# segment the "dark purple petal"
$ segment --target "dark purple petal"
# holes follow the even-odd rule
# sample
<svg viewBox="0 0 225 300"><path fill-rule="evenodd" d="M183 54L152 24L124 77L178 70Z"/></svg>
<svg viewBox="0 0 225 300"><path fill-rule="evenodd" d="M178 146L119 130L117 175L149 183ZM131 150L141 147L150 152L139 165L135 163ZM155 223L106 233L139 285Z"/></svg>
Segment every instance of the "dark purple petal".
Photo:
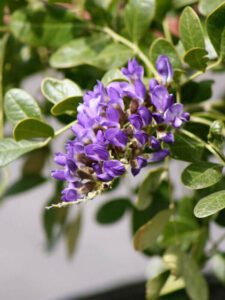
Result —
<svg viewBox="0 0 225 300"><path fill-rule="evenodd" d="M105 135L106 140L110 142L112 145L123 148L125 147L128 141L128 138L126 134L122 131L116 128L111 128L106 130Z"/></svg>
<svg viewBox="0 0 225 300"><path fill-rule="evenodd" d="M66 178L64 170L52 170L51 172L51 176L57 180L64 181L66 180Z"/></svg>
<svg viewBox="0 0 225 300"><path fill-rule="evenodd" d="M172 132L167 132L169 133L165 133L167 134L161 138L163 142L170 144L170 143L174 143L174 136Z"/></svg>
<svg viewBox="0 0 225 300"><path fill-rule="evenodd" d="M80 196L76 189L70 188L65 188L62 192L62 200L66 202L70 202L75 201L78 199L79 199Z"/></svg>
<svg viewBox="0 0 225 300"><path fill-rule="evenodd" d="M129 59L127 68L122 68L121 70L122 72L128 79L133 80L142 79L144 74L144 68L140 65L138 63L136 59L135 58L132 60L130 60Z"/></svg>
<svg viewBox="0 0 225 300"><path fill-rule="evenodd" d="M141 80L136 80L134 83L135 88L135 92L139 99L140 98L144 100L146 95L146 90L145 86Z"/></svg>
<svg viewBox="0 0 225 300"><path fill-rule="evenodd" d="M137 131L134 135L136 139L137 139L141 146L144 146L148 141L148 134L143 131Z"/></svg>
<svg viewBox="0 0 225 300"><path fill-rule="evenodd" d="M151 137L150 138L150 142L152 150L153 149L160 149L160 141L156 138L153 136Z"/></svg>
<svg viewBox="0 0 225 300"><path fill-rule="evenodd" d="M103 161L108 159L109 155L107 150L106 147L100 144L90 144L86 146L85 147L85 152L88 158L89 158L95 161L99 161L103 160Z"/></svg>
<svg viewBox="0 0 225 300"><path fill-rule="evenodd" d="M138 112L142 119L144 126L146 126L150 124L152 120L152 116L151 113L147 107L143 106L142 106L138 108Z"/></svg>
<svg viewBox="0 0 225 300"><path fill-rule="evenodd" d="M164 150L160 150L151 154L150 159L149 157L148 162L156 162L164 160L165 157L169 155L169 153L170 153L168 149L162 149Z"/></svg>
<svg viewBox="0 0 225 300"><path fill-rule="evenodd" d="M157 124L163 123L164 121L164 116L163 118L162 114L158 113L152 113L152 115Z"/></svg>
<svg viewBox="0 0 225 300"><path fill-rule="evenodd" d="M158 111L162 113L163 112L169 107L171 106L172 102L171 94L170 96L167 89L167 88L163 86L156 86L152 92L151 93L151 99L152 103Z"/></svg>
<svg viewBox="0 0 225 300"><path fill-rule="evenodd" d="M138 156L137 158L136 156L136 160L133 162L135 165L135 166L131 168L131 173L132 171L133 176L135 176L139 173L141 169L147 165L147 160L144 158L140 156Z"/></svg>
<svg viewBox="0 0 225 300"><path fill-rule="evenodd" d="M67 158L66 162L68 167L71 172L75 172L77 170L77 166L74 160L72 159Z"/></svg>
<svg viewBox="0 0 225 300"><path fill-rule="evenodd" d="M153 78L154 79L151 79L149 83L149 87L150 91L153 91L155 87L159 85L159 84L157 80Z"/></svg>
<svg viewBox="0 0 225 300"><path fill-rule="evenodd" d="M141 119L140 115L136 114L133 114L129 116L129 120L131 124L132 124L135 129L140 130L143 126L142 117Z"/></svg>
<svg viewBox="0 0 225 300"><path fill-rule="evenodd" d="M104 171L110 176L114 178L120 176L124 174L126 170L123 164L118 160L108 160L110 161L105 161L103 164Z"/></svg>
<svg viewBox="0 0 225 300"><path fill-rule="evenodd" d="M171 82L173 77L173 69L171 64L167 56L163 55L160 55L157 60L156 63L156 67L158 72L161 76L162 80L162 83L165 84Z"/></svg>

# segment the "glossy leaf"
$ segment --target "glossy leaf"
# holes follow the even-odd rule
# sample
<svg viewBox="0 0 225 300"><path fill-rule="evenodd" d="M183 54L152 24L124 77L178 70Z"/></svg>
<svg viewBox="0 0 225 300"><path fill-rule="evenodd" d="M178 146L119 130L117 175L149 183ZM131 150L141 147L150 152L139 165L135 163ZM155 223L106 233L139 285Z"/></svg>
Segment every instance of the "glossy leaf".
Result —
<svg viewBox="0 0 225 300"><path fill-rule="evenodd" d="M143 210L147 208L151 203L152 199L152 193L157 189L161 182L165 174L166 170L165 168L158 168L156 169L150 170L150 171L144 180L141 184L139 188L139 189L136 202L135 204L136 206L139 210Z"/></svg>
<svg viewBox="0 0 225 300"><path fill-rule="evenodd" d="M15 140L18 141L25 139L42 138L54 137L54 131L52 127L48 124L40 120L32 118L27 118L18 122L13 132Z"/></svg>
<svg viewBox="0 0 225 300"><path fill-rule="evenodd" d="M179 9L180 8L185 6L194 4L195 3L199 1L197 0L181 0L183 1L178 0L174 0L173 1L172 0L174 7Z"/></svg>
<svg viewBox="0 0 225 300"><path fill-rule="evenodd" d="M10 28L15 38L24 43L34 47L40 46L51 47L56 48L68 42L75 37L81 35L87 27L86 23L83 22L75 17L74 13L61 7L45 5L41 5L33 6L27 6L15 11L12 15L10 19Z"/></svg>
<svg viewBox="0 0 225 300"><path fill-rule="evenodd" d="M220 120L215 120L210 127L209 133L208 136L208 141L212 144L217 148L220 150L222 150L224 142L223 132L224 128L224 122Z"/></svg>
<svg viewBox="0 0 225 300"><path fill-rule="evenodd" d="M80 211L76 216L74 220L66 225L65 231L65 235L67 246L67 252L69 257L72 257L74 253L78 243L78 239L80 235L82 219L82 215Z"/></svg>
<svg viewBox="0 0 225 300"><path fill-rule="evenodd" d="M109 200L100 207L96 215L96 220L101 224L110 224L118 221L123 217L126 212L130 207L130 203L129 199L125 198L117 198L110 201Z"/></svg>
<svg viewBox="0 0 225 300"><path fill-rule="evenodd" d="M146 31L154 17L155 11L155 1L153 0L141 0L143 1L135 0L129 0L129 1L125 8L125 14L124 19L127 31L134 42L138 42L142 37Z"/></svg>
<svg viewBox="0 0 225 300"><path fill-rule="evenodd" d="M175 135L175 142L170 148L171 152L171 156L176 159L186 161L195 162L201 160L202 155L204 148L204 144L198 137L194 135L189 132L182 130L184 131L176 132Z"/></svg>
<svg viewBox="0 0 225 300"><path fill-rule="evenodd" d="M218 6L223 2L225 1L223 0L200 0L199 2L199 6L198 6L200 13L206 16L207 15L210 13Z"/></svg>
<svg viewBox="0 0 225 300"><path fill-rule="evenodd" d="M122 73L119 69L112 69L108 71L104 74L104 75L101 80L104 85L106 86L112 82L115 81L128 81L127 79Z"/></svg>
<svg viewBox="0 0 225 300"><path fill-rule="evenodd" d="M179 28L181 40L185 50L188 50L194 48L205 48L204 37L203 30L199 19L197 15L194 10L190 7L186 7L182 13L179 23Z"/></svg>
<svg viewBox="0 0 225 300"><path fill-rule="evenodd" d="M207 52L205 49L201 48L193 48L191 49L185 53L184 60L192 69L200 70L204 72L207 66L208 58L207 56L206 58Z"/></svg>
<svg viewBox="0 0 225 300"><path fill-rule="evenodd" d="M177 276L182 276L185 283L185 287L188 294L191 300L208 300L209 298L208 292L208 288L204 278L194 260L189 255L182 251L178 248L174 247L167 250L164 256L164 260L173 273Z"/></svg>
<svg viewBox="0 0 225 300"><path fill-rule="evenodd" d="M15 160L24 154L31 151L45 146L46 145L46 141L42 142L37 142L24 140L17 142L10 138L5 138L7 139L2 139L0 142L0 167L2 167L6 165Z"/></svg>
<svg viewBox="0 0 225 300"><path fill-rule="evenodd" d="M223 190L216 192L209 195L201 199L197 204L194 209L194 213L196 217L201 218L207 217L216 213L225 208L225 191Z"/></svg>
<svg viewBox="0 0 225 300"><path fill-rule="evenodd" d="M163 38L157 38L152 44L150 48L150 59L154 65L159 55L166 55L168 56L173 67L175 71L177 70L181 70L182 68L182 66L181 61L175 48L170 42Z"/></svg>
<svg viewBox="0 0 225 300"><path fill-rule="evenodd" d="M135 234L134 239L134 248L139 251L142 251L147 249L151 247L157 240L157 239L162 232L169 219L171 215L171 211L169 210L162 210L152 218L149 222L145 224L141 227L138 230Z"/></svg>
<svg viewBox="0 0 225 300"><path fill-rule="evenodd" d="M167 280L169 276L170 272L167 270L166 270L155 277L149 280L146 285L146 299L149 300L156 300L159 298L160 292Z"/></svg>
<svg viewBox="0 0 225 300"><path fill-rule="evenodd" d="M206 21L206 26L208 34L209 37L217 53L223 57L225 56L225 48L224 50L225 36L224 34L225 30L225 17L224 19L225 11L225 3L223 3L213 11L208 17Z"/></svg>
<svg viewBox="0 0 225 300"><path fill-rule="evenodd" d="M7 118L11 123L15 124L19 121L23 119L31 117L32 118L42 119L41 118L41 112L39 107L37 103L33 98L33 97L26 92L20 89L10 89L6 94L4 100L4 107Z"/></svg>
<svg viewBox="0 0 225 300"><path fill-rule="evenodd" d="M222 179L222 172L223 166L221 165L209 162L197 162L199 163L194 163L190 165L183 171L181 176L182 182L186 187L193 189L200 189L208 187L215 184Z"/></svg>
<svg viewBox="0 0 225 300"><path fill-rule="evenodd" d="M81 97L82 95L82 91L78 85L69 79L59 80L52 78L48 77L43 80L42 85L42 92L43 94L46 98L48 100L54 104L67 98L75 96Z"/></svg>
<svg viewBox="0 0 225 300"><path fill-rule="evenodd" d="M79 96L81 97L76 96L78 97L72 97L66 98L66 99L56 103L51 109L51 113L56 116L64 114L69 114L74 113L73 116L75 117L77 112L77 108L78 106L82 101L83 97Z"/></svg>

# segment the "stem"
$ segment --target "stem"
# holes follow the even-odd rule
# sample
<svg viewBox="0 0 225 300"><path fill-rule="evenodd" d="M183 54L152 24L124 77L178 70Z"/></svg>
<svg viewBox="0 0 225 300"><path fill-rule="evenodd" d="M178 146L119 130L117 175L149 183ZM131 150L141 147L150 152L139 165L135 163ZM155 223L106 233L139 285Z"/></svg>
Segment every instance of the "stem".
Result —
<svg viewBox="0 0 225 300"><path fill-rule="evenodd" d="M137 45L131 42L127 39L118 34L108 27L103 27L103 30L101 29L104 33L108 34L112 39L125 45L134 51L134 53L138 55L141 60L145 63L146 67L150 70L153 75L157 77L158 75L158 74L153 65L148 58Z"/></svg>
<svg viewBox="0 0 225 300"><path fill-rule="evenodd" d="M3 72L4 62L5 50L9 35L7 34L5 34L1 40L0 43L0 79L0 139L4 138L3 137L4 123L3 106L3 84L2 86L3 80Z"/></svg>
<svg viewBox="0 0 225 300"><path fill-rule="evenodd" d="M218 238L219 239L215 241L212 245L211 249L209 251L209 255L212 256L217 250L217 249L221 242L223 242L223 241L225 238L225 233L224 233Z"/></svg>
<svg viewBox="0 0 225 300"><path fill-rule="evenodd" d="M206 68L205 72L203 71L198 71L191 76L180 85L184 85L190 81L191 81L203 74L207 71L208 71L219 65L222 61L222 60L221 56L217 61L213 63Z"/></svg>
<svg viewBox="0 0 225 300"><path fill-rule="evenodd" d="M55 136L57 136L63 133L67 130L71 128L72 126L73 125L77 123L77 120L74 121L70 123L64 127L60 129L55 132Z"/></svg>

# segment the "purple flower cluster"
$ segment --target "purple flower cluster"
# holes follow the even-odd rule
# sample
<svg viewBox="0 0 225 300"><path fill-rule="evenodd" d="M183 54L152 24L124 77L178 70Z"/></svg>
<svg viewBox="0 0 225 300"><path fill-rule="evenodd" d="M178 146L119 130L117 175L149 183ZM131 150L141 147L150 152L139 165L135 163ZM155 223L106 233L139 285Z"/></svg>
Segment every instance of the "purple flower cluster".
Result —
<svg viewBox="0 0 225 300"><path fill-rule="evenodd" d="M124 174L129 165L133 176L137 175L143 167L149 163L163 160L169 153L166 145L174 142L172 128L178 128L189 119L189 114L183 111L183 106L179 103L174 103L174 96L168 92L168 88L173 76L173 69L167 57L163 55L158 58L156 65L160 80L151 79L149 83L149 90L147 90L143 82L144 68L134 59L129 61L127 68L122 68L122 73L126 76L127 81L112 82L105 87L99 80L92 91L87 91L83 98L83 103L78 108L77 123L71 127L75 136L74 140L69 140L66 145L66 153L56 153L55 162L63 168L51 172L54 179L66 181L68 186L62 191L62 201L75 201L79 199L86 198L89 193L96 190L100 190L109 185L112 180Z"/></svg>

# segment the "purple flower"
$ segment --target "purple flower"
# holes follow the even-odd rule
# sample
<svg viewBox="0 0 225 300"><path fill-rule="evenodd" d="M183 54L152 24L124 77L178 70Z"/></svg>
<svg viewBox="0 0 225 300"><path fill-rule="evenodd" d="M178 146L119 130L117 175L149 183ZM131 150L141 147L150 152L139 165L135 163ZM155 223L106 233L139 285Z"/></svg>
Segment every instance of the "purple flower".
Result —
<svg viewBox="0 0 225 300"><path fill-rule="evenodd" d="M106 130L105 135L106 140L111 144L117 147L119 147L124 148L126 145L128 141L128 138L126 134L122 131L116 128L110 128Z"/></svg>
<svg viewBox="0 0 225 300"><path fill-rule="evenodd" d="M144 68L140 65L139 64L135 58L132 60L130 60L129 59L127 68L122 68L121 70L124 75L129 79L133 81L137 80L138 79L142 79L144 74Z"/></svg>
<svg viewBox="0 0 225 300"><path fill-rule="evenodd" d="M185 112L183 112L183 105L179 103L176 103L174 104L166 110L165 115L165 122L171 124L174 128L178 128L181 127L182 123L188 121L190 117L189 113Z"/></svg>
<svg viewBox="0 0 225 300"><path fill-rule="evenodd" d="M135 176L139 173L141 169L147 165L147 159L144 158L140 156L138 156L133 162L133 167L132 165L131 171L133 175L134 176Z"/></svg>
<svg viewBox="0 0 225 300"><path fill-rule="evenodd" d="M149 157L148 162L158 162L164 160L166 156L168 156L170 152L169 151L168 149L163 149L158 151L157 151L151 154L150 159Z"/></svg>
<svg viewBox="0 0 225 300"><path fill-rule="evenodd" d="M165 86L166 83L170 83L172 81L173 75L173 69L171 64L167 56L163 55L162 55L160 56L159 56L156 62L156 66L157 70L160 75L162 79L162 82Z"/></svg>
<svg viewBox="0 0 225 300"><path fill-rule="evenodd" d="M105 146L106 145L96 144L90 144L86 146L85 147L85 153L87 156L89 158L95 161L103 161L108 159L109 157L108 151L107 150Z"/></svg>
<svg viewBox="0 0 225 300"><path fill-rule="evenodd" d="M163 160L169 154L169 150L164 148L165 143L174 143L174 137L171 131L171 125L176 128L180 127L182 123L189 121L189 114L183 111L182 104L174 104L174 99L165 85L172 79L173 71L167 56L160 56L156 63L158 72L162 79L159 83L156 79L151 78L148 92L143 81L144 69L135 59L129 61L127 68L122 69L123 74L129 79L125 82L112 82L105 87L99 80L93 90L85 93L82 103L78 106L77 123L71 127L74 135L74 140L69 140L66 144L66 153L56 153L54 161L60 166L62 170L52 170L52 177L58 180L65 181L67 185L62 192L62 201L75 201L81 198L88 197L90 192L94 192L97 186L100 190L106 186L102 182L110 182L126 172L125 164L131 166L131 171L134 176L138 174L142 168L146 166L148 162L155 162Z"/></svg>
<svg viewBox="0 0 225 300"><path fill-rule="evenodd" d="M135 129L140 130L141 130L141 129L143 126L143 122L141 116L138 114L133 114L129 116L129 120L131 124L132 124Z"/></svg>
<svg viewBox="0 0 225 300"><path fill-rule="evenodd" d="M152 103L155 107L159 113L163 113L166 109L172 105L173 101L173 95L168 93L168 92L167 88L163 86L157 85L153 90L151 93L151 99Z"/></svg>
<svg viewBox="0 0 225 300"><path fill-rule="evenodd" d="M124 174L126 170L123 164L118 160L108 160L110 161L105 161L103 164L103 170L100 171L99 166L97 166L98 170L97 178L102 181L110 181L117 177L118 177Z"/></svg>

